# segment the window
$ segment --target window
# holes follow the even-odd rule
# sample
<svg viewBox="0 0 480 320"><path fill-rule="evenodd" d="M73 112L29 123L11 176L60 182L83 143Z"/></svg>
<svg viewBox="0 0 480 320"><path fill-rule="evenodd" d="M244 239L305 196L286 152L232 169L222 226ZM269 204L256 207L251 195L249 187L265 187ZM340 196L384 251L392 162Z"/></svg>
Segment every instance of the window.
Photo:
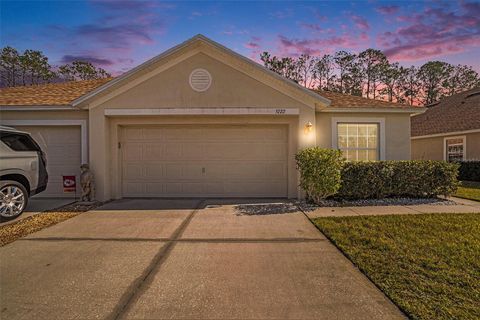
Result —
<svg viewBox="0 0 480 320"><path fill-rule="evenodd" d="M36 143L31 137L25 134L21 134L5 132L0 132L0 140L4 143L11 149L15 151L40 151L40 147Z"/></svg>
<svg viewBox="0 0 480 320"><path fill-rule="evenodd" d="M464 159L465 150L464 141L464 137L455 137L451 138L446 138L445 141L445 160L450 161L463 161Z"/></svg>
<svg viewBox="0 0 480 320"><path fill-rule="evenodd" d="M379 125L375 123L337 123L337 135L338 139L337 146L342 151L345 158L349 161L372 161L379 160Z"/></svg>

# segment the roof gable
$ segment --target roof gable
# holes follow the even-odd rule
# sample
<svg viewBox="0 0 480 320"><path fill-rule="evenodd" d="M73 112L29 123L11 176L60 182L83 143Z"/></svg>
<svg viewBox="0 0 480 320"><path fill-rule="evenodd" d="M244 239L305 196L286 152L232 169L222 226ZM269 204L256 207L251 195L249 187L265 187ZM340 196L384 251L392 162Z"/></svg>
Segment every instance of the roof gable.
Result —
<svg viewBox="0 0 480 320"><path fill-rule="evenodd" d="M142 82L193 55L199 52L204 53L238 70L247 74L253 78L264 83L301 102L314 108L317 104L327 106L331 101L314 92L294 82L283 77L253 61L225 47L202 35L198 35L180 44L151 59L109 82L80 97L72 102L72 106L86 106L90 104L99 104L99 101L103 102L116 95L118 90L122 88L128 89Z"/></svg>

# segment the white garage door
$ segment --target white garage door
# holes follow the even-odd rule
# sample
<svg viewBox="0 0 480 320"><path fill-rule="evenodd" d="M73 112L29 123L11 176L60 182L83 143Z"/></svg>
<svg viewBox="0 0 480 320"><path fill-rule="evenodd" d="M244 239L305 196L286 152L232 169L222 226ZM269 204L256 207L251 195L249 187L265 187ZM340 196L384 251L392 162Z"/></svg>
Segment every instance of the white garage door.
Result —
<svg viewBox="0 0 480 320"><path fill-rule="evenodd" d="M225 126L221 125L197 126L125 127L122 131L122 191L124 197L287 197L287 144L288 132L286 126L272 125Z"/></svg>
<svg viewBox="0 0 480 320"><path fill-rule="evenodd" d="M63 194L62 175L77 175L77 190L80 190L78 177L80 173L81 155L81 135L80 126L15 126L18 130L29 132L45 153L47 158L47 169L49 176L49 180L47 188L45 191L37 195L37 197L73 197L75 194Z"/></svg>

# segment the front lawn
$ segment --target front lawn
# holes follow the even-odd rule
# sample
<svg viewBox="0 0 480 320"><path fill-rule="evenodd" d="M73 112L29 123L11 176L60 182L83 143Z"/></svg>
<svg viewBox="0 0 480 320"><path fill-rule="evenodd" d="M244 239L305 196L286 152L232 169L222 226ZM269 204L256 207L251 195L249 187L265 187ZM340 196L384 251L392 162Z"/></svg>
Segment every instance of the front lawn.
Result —
<svg viewBox="0 0 480 320"><path fill-rule="evenodd" d="M459 187L455 195L457 197L473 200L480 201L480 182L464 181L463 181Z"/></svg>
<svg viewBox="0 0 480 320"><path fill-rule="evenodd" d="M321 231L393 301L412 319L480 319L480 214L424 214L418 215L344 217L319 218L312 220Z"/></svg>

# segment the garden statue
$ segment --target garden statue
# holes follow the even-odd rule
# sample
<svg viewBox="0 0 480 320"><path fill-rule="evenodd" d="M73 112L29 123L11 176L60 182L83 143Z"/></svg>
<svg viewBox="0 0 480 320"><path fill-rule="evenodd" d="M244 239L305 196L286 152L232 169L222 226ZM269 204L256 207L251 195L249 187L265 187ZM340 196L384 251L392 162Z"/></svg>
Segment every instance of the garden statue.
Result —
<svg viewBox="0 0 480 320"><path fill-rule="evenodd" d="M93 174L90 170L88 164L82 164L80 168L81 170L80 181L82 192L81 197L81 201L87 202L91 202L95 201L95 183Z"/></svg>

